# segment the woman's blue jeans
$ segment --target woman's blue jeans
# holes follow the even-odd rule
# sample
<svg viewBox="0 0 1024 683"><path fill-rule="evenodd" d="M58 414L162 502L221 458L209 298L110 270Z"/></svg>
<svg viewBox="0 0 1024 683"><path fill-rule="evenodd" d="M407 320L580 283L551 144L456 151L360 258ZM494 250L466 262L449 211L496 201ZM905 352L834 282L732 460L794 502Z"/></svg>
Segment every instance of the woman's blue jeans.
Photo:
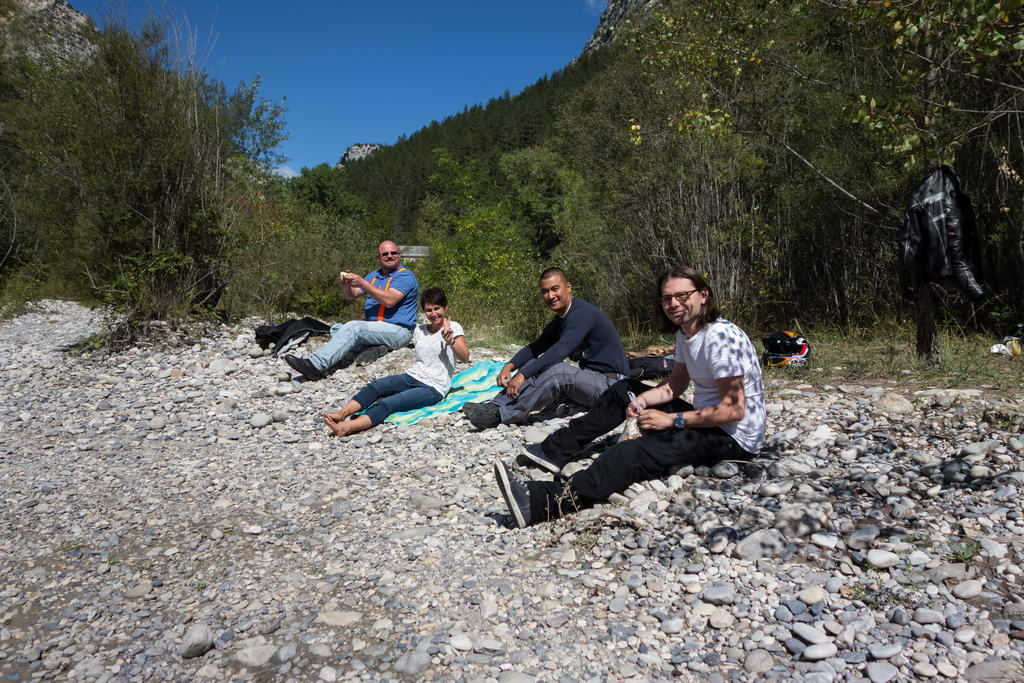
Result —
<svg viewBox="0 0 1024 683"><path fill-rule="evenodd" d="M419 408L435 404L444 398L438 391L404 373L384 377L373 381L358 392L352 399L362 407L365 415L369 417L373 426L378 425L390 414Z"/></svg>

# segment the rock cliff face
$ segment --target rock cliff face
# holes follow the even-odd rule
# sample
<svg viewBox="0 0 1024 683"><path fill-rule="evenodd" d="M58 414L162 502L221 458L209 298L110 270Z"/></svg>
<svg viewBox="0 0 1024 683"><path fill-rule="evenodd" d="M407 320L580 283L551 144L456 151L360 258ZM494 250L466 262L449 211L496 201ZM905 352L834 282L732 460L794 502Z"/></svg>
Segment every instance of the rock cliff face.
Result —
<svg viewBox="0 0 1024 683"><path fill-rule="evenodd" d="M12 49L21 50L34 57L55 57L59 59L83 59L95 53L95 47L86 36L86 30L89 20L86 15L77 10L64 0L13 0L13 12L0 13L0 34L4 33L5 26L13 21L24 22L28 28L29 44L17 44L7 46Z"/></svg>
<svg viewBox="0 0 1024 683"><path fill-rule="evenodd" d="M657 4L659 0L608 0L607 8L603 13L599 24L585 46L581 56L594 51L614 41L618 31L625 21L641 16Z"/></svg>
<svg viewBox="0 0 1024 683"><path fill-rule="evenodd" d="M337 164L335 168L342 168L346 163L359 160L365 158L385 145L374 143L356 143L348 147Z"/></svg>

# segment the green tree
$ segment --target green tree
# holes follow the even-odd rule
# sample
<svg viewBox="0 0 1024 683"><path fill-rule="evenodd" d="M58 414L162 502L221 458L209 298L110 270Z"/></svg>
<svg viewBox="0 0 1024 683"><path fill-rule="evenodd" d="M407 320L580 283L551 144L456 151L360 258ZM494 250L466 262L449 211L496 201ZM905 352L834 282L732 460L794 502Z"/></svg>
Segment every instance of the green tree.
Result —
<svg viewBox="0 0 1024 683"><path fill-rule="evenodd" d="M344 169L331 168L326 162L311 168L303 168L298 176L287 181L287 186L292 195L311 206L318 207L338 217L364 217L368 212L368 203L349 189Z"/></svg>
<svg viewBox="0 0 1024 683"><path fill-rule="evenodd" d="M424 275L424 282L445 287L451 300L458 303L459 315L470 321L494 324L496 311L501 311L501 326L515 334L528 334L539 321L539 309L524 305L524 292L532 292L539 272L530 240L524 227L516 218L508 201L495 194L493 184L480 176L474 163L460 163L445 149L435 151L436 170L431 179L431 190L420 213L417 234L432 247L433 256Z"/></svg>
<svg viewBox="0 0 1024 683"><path fill-rule="evenodd" d="M88 32L96 52L72 60L9 54L3 65L17 95L1 101L5 148L18 169L12 202L25 228L17 238L22 268L70 295L87 290L121 306L133 318L163 318L217 305L226 285L225 260L232 226L228 221L232 177L267 178L268 166L277 159L273 150L283 135L282 106L261 101L255 94L257 81L230 94L208 78L188 55L177 54L168 45L165 25L150 22L136 35L115 20L102 30Z"/></svg>

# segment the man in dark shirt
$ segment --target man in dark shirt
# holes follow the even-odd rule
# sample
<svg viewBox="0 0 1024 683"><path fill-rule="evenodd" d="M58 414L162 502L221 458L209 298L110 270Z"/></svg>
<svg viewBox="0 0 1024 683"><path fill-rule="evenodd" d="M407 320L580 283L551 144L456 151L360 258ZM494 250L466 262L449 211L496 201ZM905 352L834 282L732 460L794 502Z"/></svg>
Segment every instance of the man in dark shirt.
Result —
<svg viewBox="0 0 1024 683"><path fill-rule="evenodd" d="M488 402L466 404L462 410L475 428L482 429L524 421L533 410L540 409L556 400L568 400L588 408L604 391L628 373L628 364L623 345L614 325L604 313L591 303L572 296L572 288L563 269L550 267L541 274L540 291L545 303L556 315L536 340L519 350L498 374L497 383L506 390ZM578 361L578 366L564 362L567 357Z"/></svg>

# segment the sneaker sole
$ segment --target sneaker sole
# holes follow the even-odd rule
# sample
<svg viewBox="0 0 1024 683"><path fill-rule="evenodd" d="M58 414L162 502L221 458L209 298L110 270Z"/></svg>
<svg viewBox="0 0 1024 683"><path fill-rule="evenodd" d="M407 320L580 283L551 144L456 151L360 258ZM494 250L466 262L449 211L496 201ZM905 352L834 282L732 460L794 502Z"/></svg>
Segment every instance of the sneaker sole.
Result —
<svg viewBox="0 0 1024 683"><path fill-rule="evenodd" d="M288 358L285 358L286 364L295 372L308 381L318 381L323 378L323 374L321 371L318 376L312 376L302 369L293 364L292 360Z"/></svg>
<svg viewBox="0 0 1024 683"><path fill-rule="evenodd" d="M506 503L507 507L514 519L518 528L525 528L526 524L521 511L511 494L511 489L506 468L500 463L494 464L494 472L500 492Z"/></svg>
<svg viewBox="0 0 1024 683"><path fill-rule="evenodd" d="M557 474L562 470L553 463L538 457L524 448L520 452L520 456L528 460L530 464L534 464L539 467L553 474Z"/></svg>

